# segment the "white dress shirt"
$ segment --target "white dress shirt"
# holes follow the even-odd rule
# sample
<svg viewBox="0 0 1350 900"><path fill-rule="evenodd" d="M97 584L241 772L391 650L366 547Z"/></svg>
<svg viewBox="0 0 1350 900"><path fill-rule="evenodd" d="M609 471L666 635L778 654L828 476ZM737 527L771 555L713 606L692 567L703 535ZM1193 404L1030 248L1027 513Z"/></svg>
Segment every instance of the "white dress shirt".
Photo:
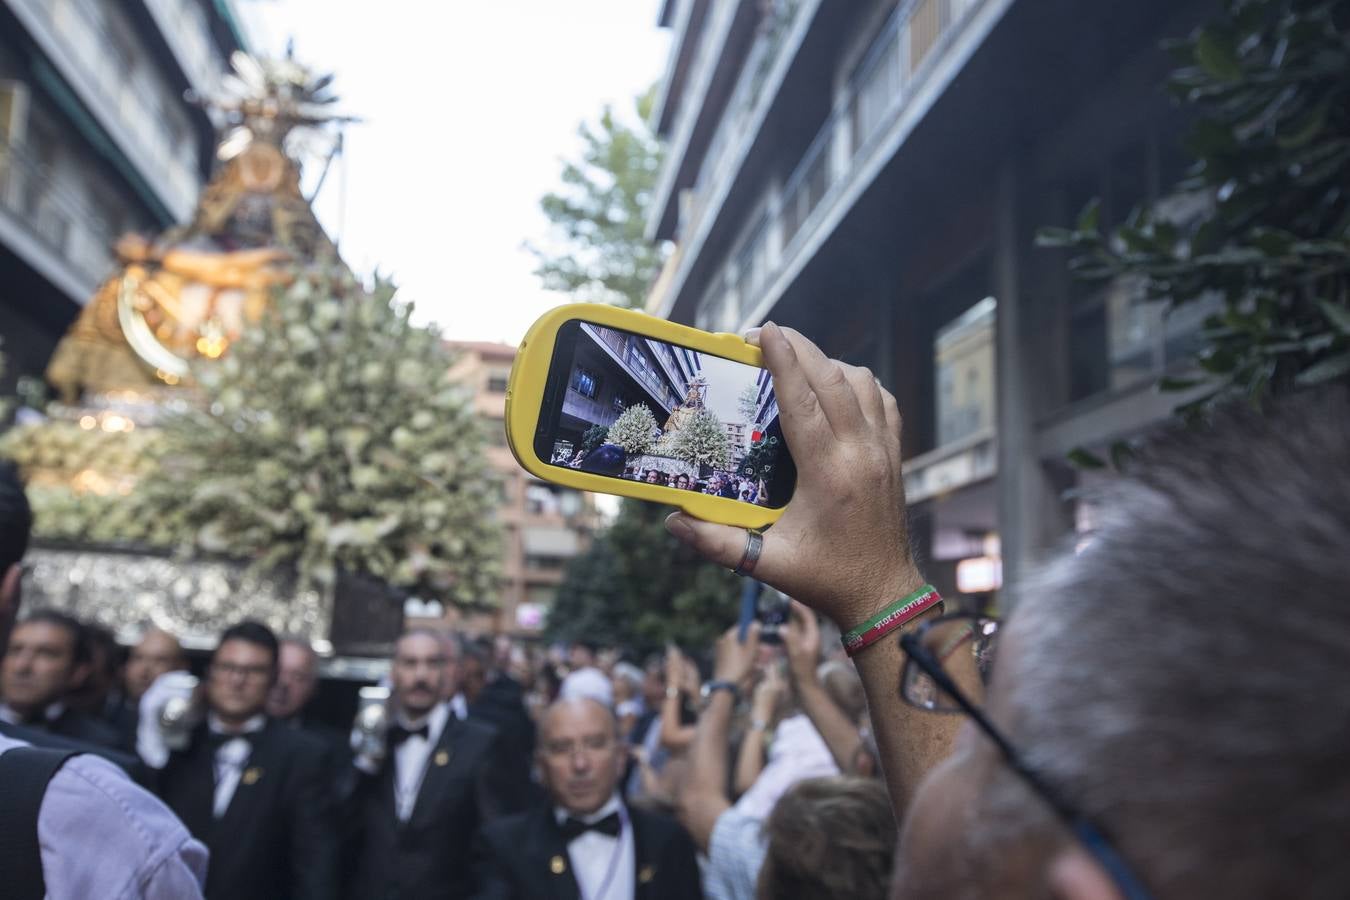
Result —
<svg viewBox="0 0 1350 900"><path fill-rule="evenodd" d="M635 872L636 868L635 845L631 823L616 792L606 804L593 814L577 817L588 824L599 821L612 813L620 813L622 824L620 834L615 837L596 831L588 831L569 842L567 849L582 900L632 900L635 892ZM560 825L571 815L564 809L555 806L555 817Z"/></svg>
<svg viewBox="0 0 1350 900"><path fill-rule="evenodd" d="M456 693L449 701L450 708L457 719L464 720L468 718L468 705L464 693Z"/></svg>
<svg viewBox="0 0 1350 900"><path fill-rule="evenodd" d="M5 703L0 703L0 721L15 725L22 725L27 724L19 713ZM58 701L47 706L43 713L43 722L51 722L59 718L64 712L66 708L64 703Z"/></svg>
<svg viewBox="0 0 1350 900"><path fill-rule="evenodd" d="M251 743L242 736L224 743L216 749L214 762L215 784L213 806L213 816L217 819L223 818L241 779L246 764L252 753ZM246 722L242 729L226 729L215 714L208 714L208 728L213 734L254 733L262 730L266 721L262 714L257 715Z"/></svg>
<svg viewBox="0 0 1350 900"><path fill-rule="evenodd" d="M407 720L400 711L396 720L402 727L410 729L420 727L424 722L428 727L428 735L425 739L419 735L410 736L399 745L394 752L396 813L400 821L405 822L411 817L432 750L438 742L451 714L450 703L444 702L436 705L424 718L414 721Z"/></svg>

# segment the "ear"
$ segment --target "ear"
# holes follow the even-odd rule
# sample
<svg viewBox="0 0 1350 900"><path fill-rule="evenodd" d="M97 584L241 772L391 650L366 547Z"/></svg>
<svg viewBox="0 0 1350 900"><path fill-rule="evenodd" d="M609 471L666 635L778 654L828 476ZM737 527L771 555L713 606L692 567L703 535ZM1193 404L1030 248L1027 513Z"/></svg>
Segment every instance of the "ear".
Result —
<svg viewBox="0 0 1350 900"><path fill-rule="evenodd" d="M1047 877L1050 895L1057 900L1125 900L1119 888L1097 861L1080 846L1074 845L1061 850L1050 862Z"/></svg>

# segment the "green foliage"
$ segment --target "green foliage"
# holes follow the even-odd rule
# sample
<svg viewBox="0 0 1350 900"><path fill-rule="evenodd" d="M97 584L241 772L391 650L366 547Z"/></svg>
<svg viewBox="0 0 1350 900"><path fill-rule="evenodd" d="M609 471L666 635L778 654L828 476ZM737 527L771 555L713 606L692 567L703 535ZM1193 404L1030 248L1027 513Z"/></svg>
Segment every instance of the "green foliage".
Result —
<svg viewBox="0 0 1350 900"><path fill-rule="evenodd" d="M552 224L556 244L545 247L528 246L539 262L535 272L547 289L570 294L573 300L596 301L629 308L640 308L664 261L665 251L645 238L646 213L661 164L661 146L647 126L655 95L654 87L635 102L637 125L628 125L606 105L597 124L583 123L578 130L583 144L579 160L563 162L561 190L542 197L539 205Z"/></svg>
<svg viewBox="0 0 1350 900"><path fill-rule="evenodd" d="M728 436L722 424L715 414L705 408L697 411L686 421L684 425L669 436L668 448L670 455L689 463L724 469L730 466L730 444Z"/></svg>
<svg viewBox="0 0 1350 900"><path fill-rule="evenodd" d="M755 422L758 411L759 385L752 382L747 384L738 397L738 410L747 426Z"/></svg>
<svg viewBox="0 0 1350 900"><path fill-rule="evenodd" d="M658 428L654 415L644 403L637 403L628 407L609 428L607 442L622 447L630 458L647 452L652 446Z"/></svg>
<svg viewBox="0 0 1350 900"><path fill-rule="evenodd" d="M1096 204L1085 210L1074 229L1043 229L1038 240L1043 246L1072 248L1079 253L1070 265L1081 276L1092 279L1141 278L1149 298L1166 300L1174 307L1217 296L1223 309L1204 322L1204 347L1197 359L1200 381L1168 380L1161 387L1180 390L1202 382L1211 388L1204 402L1237 393L1259 404L1271 394L1326 382L1350 380L1350 121L1350 7L1334 0L1228 0L1224 16L1172 45L1183 61L1169 81L1174 95L1197 115L1187 145L1197 163L1167 201L1135 211L1124 225L1110 234L1100 232ZM1202 211L1182 218L1171 212L1188 199Z"/></svg>
<svg viewBox="0 0 1350 900"><path fill-rule="evenodd" d="M738 466L738 473L743 476L755 480L771 480L771 468L779 455L779 438L771 436L766 436L752 443L750 448Z"/></svg>
<svg viewBox="0 0 1350 900"><path fill-rule="evenodd" d="M589 550L571 561L547 620L544 632L552 640L587 640L629 648L640 653L659 651L669 641L689 649L705 649L737 616L740 580L730 572L704 561L668 534L662 524L670 509L654 504L624 499L617 520L593 542Z"/></svg>
<svg viewBox="0 0 1350 900"><path fill-rule="evenodd" d="M303 273L277 297L260 327L248 330L222 362L200 373L206 403L167 420L158 446L159 474L147 487L146 504L166 517L175 516L183 523L182 543L199 550L256 560L261 567L294 566L305 583L331 584L339 569L370 575L406 589L455 602L485 602L494 596L499 531L493 512L496 485L470 404L447 378L451 360L438 333L410 323L411 307L394 301L388 284L368 290L344 272Z"/></svg>
<svg viewBox="0 0 1350 900"><path fill-rule="evenodd" d="M607 440L609 429L605 426L597 424L587 430L583 436L581 448L585 453L589 453Z"/></svg>

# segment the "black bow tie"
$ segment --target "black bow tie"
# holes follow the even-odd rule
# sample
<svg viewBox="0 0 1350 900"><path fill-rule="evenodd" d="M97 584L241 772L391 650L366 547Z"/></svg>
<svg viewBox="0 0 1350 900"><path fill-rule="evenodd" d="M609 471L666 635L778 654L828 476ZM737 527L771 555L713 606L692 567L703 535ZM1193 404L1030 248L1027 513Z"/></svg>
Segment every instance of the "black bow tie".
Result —
<svg viewBox="0 0 1350 900"><path fill-rule="evenodd" d="M591 823L569 816L561 824L560 828L565 843L569 843L589 831L596 831L614 837L619 835L621 828L621 822L618 812L613 812L597 821Z"/></svg>
<svg viewBox="0 0 1350 900"><path fill-rule="evenodd" d="M410 729L398 724L392 725L388 732L388 739L391 746L398 747L409 738L413 736L419 736L429 741L429 726L425 723L418 727Z"/></svg>
<svg viewBox="0 0 1350 900"><path fill-rule="evenodd" d="M252 748L255 744L256 732L247 732L235 734L231 734L213 731L208 731L208 744L213 751L219 750L222 746L231 741L237 739L244 739Z"/></svg>

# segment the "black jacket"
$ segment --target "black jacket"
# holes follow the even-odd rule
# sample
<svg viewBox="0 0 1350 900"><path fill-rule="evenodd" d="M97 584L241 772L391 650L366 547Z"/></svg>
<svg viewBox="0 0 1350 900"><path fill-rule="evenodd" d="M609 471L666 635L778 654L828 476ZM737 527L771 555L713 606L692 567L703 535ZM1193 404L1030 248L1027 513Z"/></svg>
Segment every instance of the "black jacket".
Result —
<svg viewBox="0 0 1350 900"><path fill-rule="evenodd" d="M579 886L573 874L567 848L550 805L501 820L484 829L475 848L475 900L581 900ZM633 829L635 851L634 900L698 900L702 894L695 847L683 828L666 816L629 807L628 812Z"/></svg>
<svg viewBox="0 0 1350 900"><path fill-rule="evenodd" d="M135 781L145 786L150 786L147 769L138 757L102 745L92 744L55 734L49 731L27 726L15 725L0 721L0 733L13 739L24 741L34 746L52 749L68 750L100 756L121 768Z"/></svg>
<svg viewBox="0 0 1350 900"><path fill-rule="evenodd" d="M53 734L73 740L116 750L124 749L122 737L112 725L108 723L66 707L56 718L34 723L29 726L37 730L45 730Z"/></svg>
<svg viewBox="0 0 1350 900"><path fill-rule="evenodd" d="M466 897L470 888L470 848L475 835L484 823L519 809L524 786L513 777L502 740L497 730L476 720L458 720L452 713L429 758L425 775L408 822L399 822L396 813L392 752L377 775L358 774L349 804L356 831L349 836L356 865L346 893L351 900L435 900Z"/></svg>
<svg viewBox="0 0 1350 900"><path fill-rule="evenodd" d="M204 725L199 726L187 751L172 753L168 763L157 775L157 793L211 853L204 896L210 900L332 900L337 894L337 842L335 809L328 776L326 748L316 738L269 721L254 737L253 749L228 807L219 821L213 818L215 760Z"/></svg>

